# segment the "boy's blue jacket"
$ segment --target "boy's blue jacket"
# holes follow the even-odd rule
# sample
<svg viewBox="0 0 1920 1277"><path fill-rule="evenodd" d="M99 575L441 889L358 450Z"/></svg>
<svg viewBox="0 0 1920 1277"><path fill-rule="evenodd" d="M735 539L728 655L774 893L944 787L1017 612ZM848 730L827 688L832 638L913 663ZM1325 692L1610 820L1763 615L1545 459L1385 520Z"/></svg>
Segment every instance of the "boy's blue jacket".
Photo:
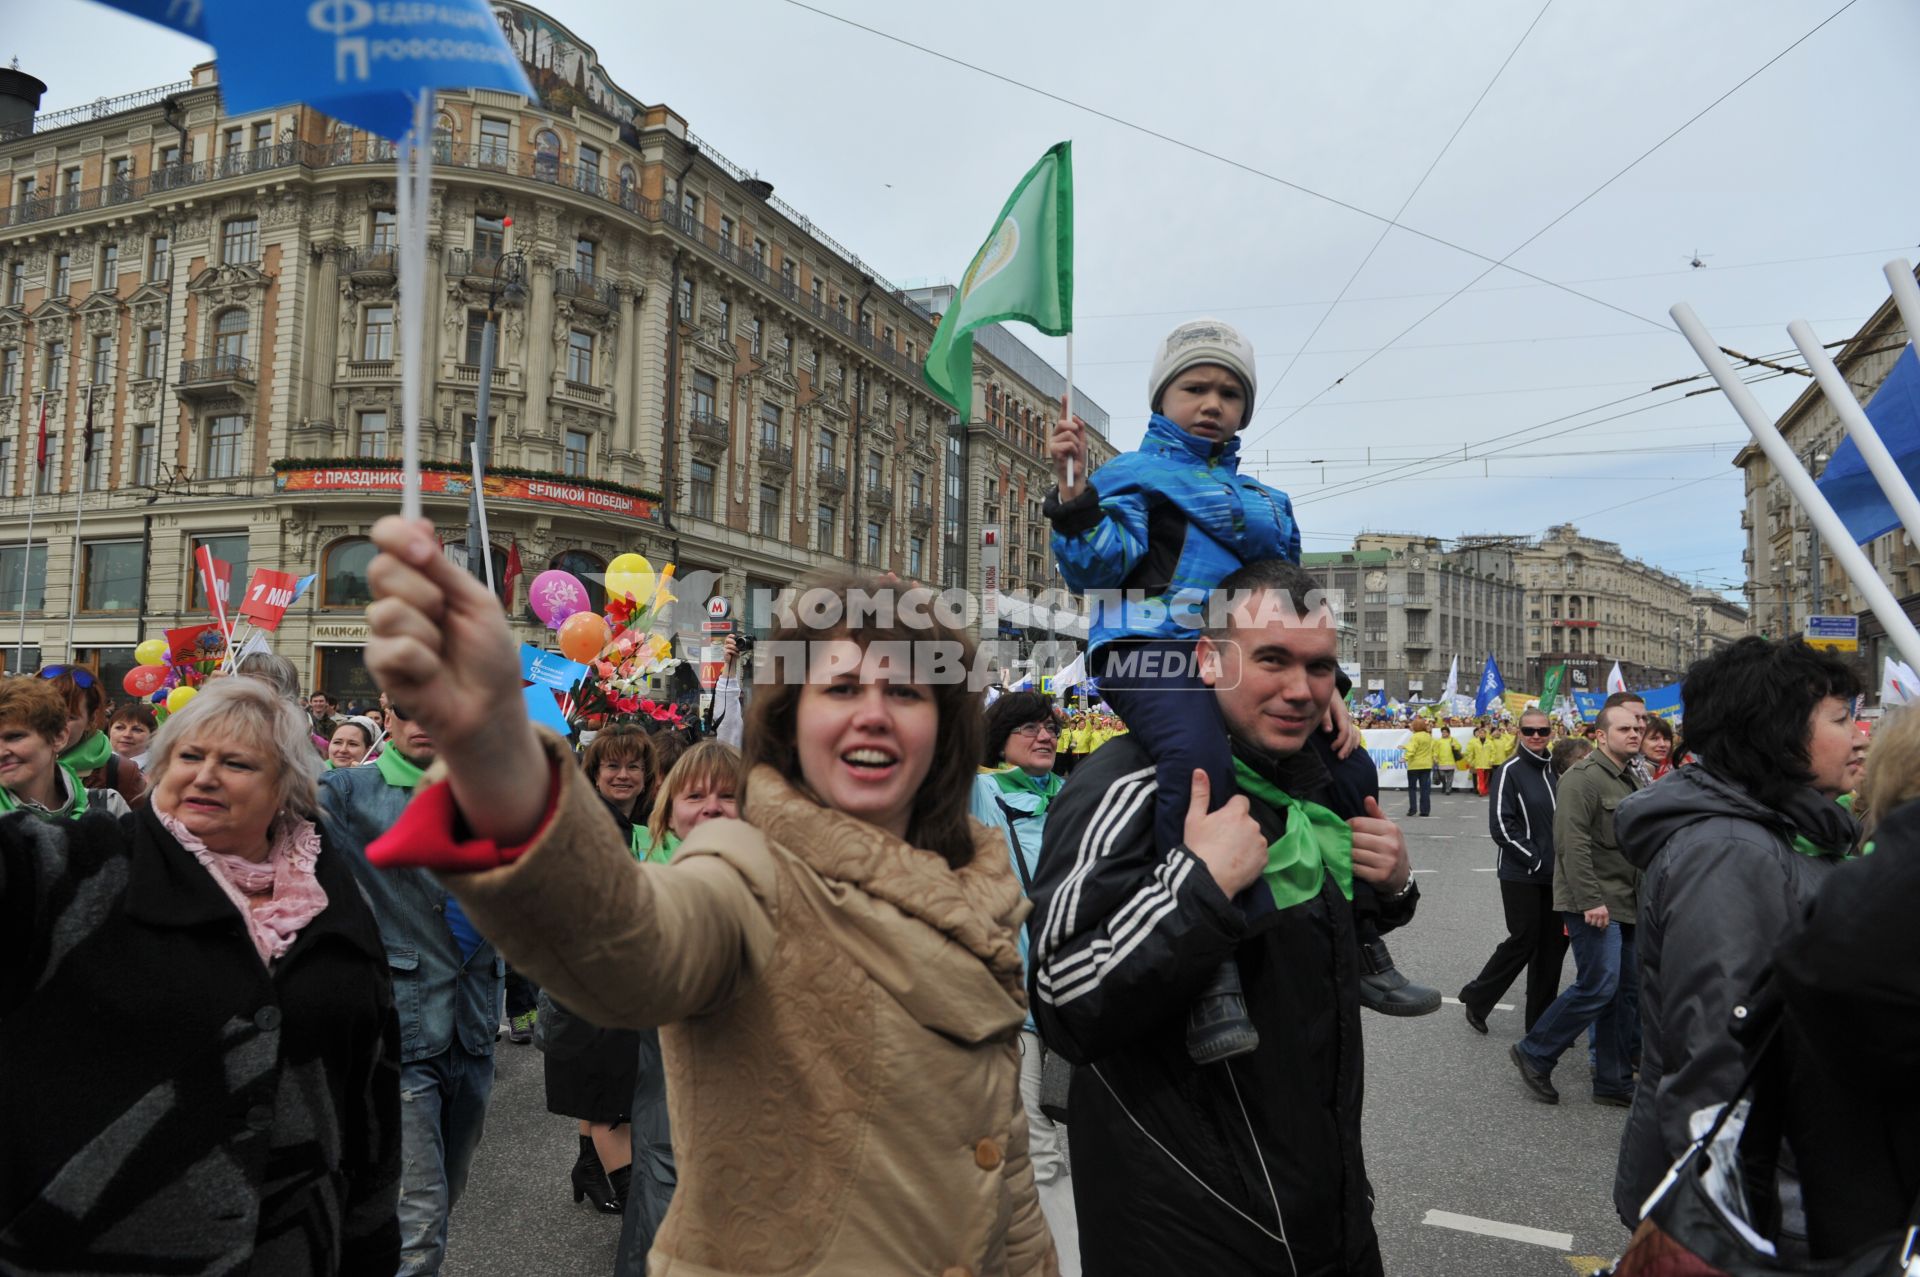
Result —
<svg viewBox="0 0 1920 1277"><path fill-rule="evenodd" d="M1122 454L1090 476L1085 490L1071 503L1060 502L1057 492L1046 498L1045 513L1053 525L1052 549L1067 585L1090 596L1090 649L1094 652L1121 638L1197 639L1207 593L1244 563L1277 556L1299 563L1300 537L1287 494L1237 472L1239 438L1218 445L1186 432L1169 419L1155 413L1138 450Z"/></svg>

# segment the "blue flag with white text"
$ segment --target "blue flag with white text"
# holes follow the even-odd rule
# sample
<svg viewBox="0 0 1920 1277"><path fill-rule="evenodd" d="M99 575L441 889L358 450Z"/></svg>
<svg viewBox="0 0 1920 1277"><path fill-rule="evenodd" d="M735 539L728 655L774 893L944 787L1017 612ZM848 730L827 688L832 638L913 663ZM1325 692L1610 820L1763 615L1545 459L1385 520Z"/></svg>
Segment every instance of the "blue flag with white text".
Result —
<svg viewBox="0 0 1920 1277"><path fill-rule="evenodd" d="M1487 714L1489 705L1498 705L1504 696L1505 686L1494 656L1490 653L1487 659L1477 690L1475 700L1475 716Z"/></svg>
<svg viewBox="0 0 1920 1277"><path fill-rule="evenodd" d="M1910 342L1864 410L1908 483L1920 486L1920 360ZM1863 544L1901 527L1900 521L1851 437L1842 441L1816 485L1838 513L1856 542Z"/></svg>

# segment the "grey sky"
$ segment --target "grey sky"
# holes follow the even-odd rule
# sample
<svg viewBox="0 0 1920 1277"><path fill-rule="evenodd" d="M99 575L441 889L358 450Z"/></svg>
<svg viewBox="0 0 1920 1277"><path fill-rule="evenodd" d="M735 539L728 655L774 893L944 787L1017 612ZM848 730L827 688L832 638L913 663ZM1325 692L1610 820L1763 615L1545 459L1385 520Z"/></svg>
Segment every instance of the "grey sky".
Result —
<svg viewBox="0 0 1920 1277"><path fill-rule="evenodd" d="M779 193L900 285L959 275L1015 180L1055 140L1076 143L1076 379L1107 407L1123 447L1144 427L1147 359L1155 340L1182 318L1211 313L1238 325L1260 351L1258 415L1244 436L1261 475L1294 493L1309 549L1337 549L1359 530L1535 533L1564 518L1674 572L1733 593L1741 582L1740 482L1728 463L1746 433L1720 396L1646 395L1535 433L1664 403L1536 443L1506 439L1504 458L1406 470L1361 489L1339 488L1400 462L1472 445L1702 371L1678 335L1500 270L1290 420L1281 421L1484 267L1472 257L1395 230L1296 362L1296 352L1379 234L1380 224L1243 171L778 0L720 0L674 5L552 0L544 7L596 48L614 80L643 101L668 103L711 145L774 182ZM1838 18L1517 256L1513 264L1654 320L1687 299L1727 345L1761 355L1791 350L1784 324L1802 316L1829 342L1847 335L1886 297L1880 262L1914 252L1920 171L1911 161L1920 6L1908 0L1858 0ZM1540 0L1367 4L913 3L820 0L817 6L1385 215L1396 210L1541 8ZM1845 0L1555 0L1403 216L1407 225L1499 258L1838 8ZM12 7L0 53L50 83L49 110L182 77L205 48L80 0ZM1755 387L1776 413L1807 383L1796 376ZM1025 335L1058 364L1064 343Z"/></svg>

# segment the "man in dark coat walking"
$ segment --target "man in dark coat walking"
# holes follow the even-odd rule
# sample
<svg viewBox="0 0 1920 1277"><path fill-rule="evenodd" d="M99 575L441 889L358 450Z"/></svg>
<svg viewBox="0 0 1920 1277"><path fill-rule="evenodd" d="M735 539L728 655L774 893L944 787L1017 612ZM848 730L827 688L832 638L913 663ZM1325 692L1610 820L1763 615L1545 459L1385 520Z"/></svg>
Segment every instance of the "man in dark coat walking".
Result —
<svg viewBox="0 0 1920 1277"><path fill-rule="evenodd" d="M1382 1271L1360 1141L1363 1070L1352 890L1355 877L1375 884L1383 931L1408 921L1417 902L1401 832L1380 813L1372 764L1363 753L1342 762L1316 733L1336 688L1337 626L1311 575L1277 559L1237 570L1220 587L1242 605L1198 643L1203 675L1233 737L1239 795L1210 813L1204 773L1197 774L1182 843L1170 848L1154 844L1155 764L1136 742L1121 736L1081 764L1050 813L1030 914L1032 1008L1043 1040L1078 1065L1069 1095L1083 1267L1102 1274L1282 1272L1305 1277ZM1253 1053L1203 1067L1186 1047L1187 1008L1226 958L1237 961L1259 1045Z"/></svg>

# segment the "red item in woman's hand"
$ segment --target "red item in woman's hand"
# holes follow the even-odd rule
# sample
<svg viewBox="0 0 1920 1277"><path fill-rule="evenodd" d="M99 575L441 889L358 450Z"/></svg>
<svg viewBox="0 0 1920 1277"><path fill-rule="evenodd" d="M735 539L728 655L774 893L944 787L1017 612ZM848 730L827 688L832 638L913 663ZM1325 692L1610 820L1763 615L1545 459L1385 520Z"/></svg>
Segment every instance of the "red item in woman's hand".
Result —
<svg viewBox="0 0 1920 1277"><path fill-rule="evenodd" d="M504 848L489 840L464 837L464 823L447 782L442 781L421 789L388 832L367 847L368 861L379 868L424 868L440 872L477 872L512 863L543 833L555 815L559 790L558 771L552 774L546 808L535 834L523 844Z"/></svg>

